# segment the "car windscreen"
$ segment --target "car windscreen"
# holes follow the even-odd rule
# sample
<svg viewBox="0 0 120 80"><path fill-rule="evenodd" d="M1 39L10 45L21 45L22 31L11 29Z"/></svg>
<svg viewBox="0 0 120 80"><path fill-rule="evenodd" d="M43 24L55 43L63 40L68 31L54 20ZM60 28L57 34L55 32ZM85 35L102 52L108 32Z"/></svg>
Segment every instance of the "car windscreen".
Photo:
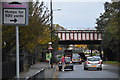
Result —
<svg viewBox="0 0 120 80"><path fill-rule="evenodd" d="M88 58L87 60L89 61L93 61L93 58Z"/></svg>
<svg viewBox="0 0 120 80"><path fill-rule="evenodd" d="M101 59L99 58L93 58L93 61L99 61Z"/></svg>
<svg viewBox="0 0 120 80"><path fill-rule="evenodd" d="M66 62L70 62L71 60L71 58L70 57L66 57L65 60Z"/></svg>
<svg viewBox="0 0 120 80"><path fill-rule="evenodd" d="M80 55L76 54L75 55L74 53L73 58L80 58Z"/></svg>

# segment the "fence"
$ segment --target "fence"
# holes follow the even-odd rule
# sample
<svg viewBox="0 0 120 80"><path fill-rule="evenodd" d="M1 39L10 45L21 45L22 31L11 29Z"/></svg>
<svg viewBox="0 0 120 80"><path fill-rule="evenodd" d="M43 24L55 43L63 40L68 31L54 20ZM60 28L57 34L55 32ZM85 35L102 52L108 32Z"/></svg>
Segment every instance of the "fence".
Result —
<svg viewBox="0 0 120 80"><path fill-rule="evenodd" d="M16 62L6 62L2 63L2 79L6 79L5 80L9 79L9 80L15 76L16 74ZM20 64L21 68L20 66L20 71L21 73L24 69L23 66L23 62L24 61L20 60Z"/></svg>

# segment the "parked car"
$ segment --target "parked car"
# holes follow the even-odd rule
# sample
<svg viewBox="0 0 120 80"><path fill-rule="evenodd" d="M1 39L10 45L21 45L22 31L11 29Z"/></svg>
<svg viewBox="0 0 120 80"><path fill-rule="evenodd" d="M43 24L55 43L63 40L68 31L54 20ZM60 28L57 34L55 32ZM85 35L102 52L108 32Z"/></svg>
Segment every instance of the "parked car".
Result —
<svg viewBox="0 0 120 80"><path fill-rule="evenodd" d="M74 69L74 65L71 59L71 57L65 57L65 69L64 67L65 71L67 69L73 70ZM60 72L62 69L62 65L63 65L61 61L60 61L58 65L59 69Z"/></svg>
<svg viewBox="0 0 120 80"><path fill-rule="evenodd" d="M93 69L102 70L102 61L100 57L87 57L87 59L84 63L84 70Z"/></svg>
<svg viewBox="0 0 120 80"><path fill-rule="evenodd" d="M72 62L75 63L77 63L82 64L82 60L80 55L78 54L73 54L72 58Z"/></svg>

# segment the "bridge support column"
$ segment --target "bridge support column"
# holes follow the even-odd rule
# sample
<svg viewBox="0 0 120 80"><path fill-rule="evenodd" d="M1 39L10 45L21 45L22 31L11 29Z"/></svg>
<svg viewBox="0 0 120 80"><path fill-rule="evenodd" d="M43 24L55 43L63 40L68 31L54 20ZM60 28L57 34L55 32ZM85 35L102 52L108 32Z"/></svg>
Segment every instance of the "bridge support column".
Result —
<svg viewBox="0 0 120 80"><path fill-rule="evenodd" d="M99 49L101 60L103 58L102 55L102 47L100 43L99 48Z"/></svg>

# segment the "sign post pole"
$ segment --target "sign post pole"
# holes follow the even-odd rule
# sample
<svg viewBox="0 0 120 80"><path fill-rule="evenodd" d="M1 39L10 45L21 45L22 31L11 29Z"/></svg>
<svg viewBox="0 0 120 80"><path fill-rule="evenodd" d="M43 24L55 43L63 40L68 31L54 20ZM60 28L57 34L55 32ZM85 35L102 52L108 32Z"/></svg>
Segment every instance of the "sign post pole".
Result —
<svg viewBox="0 0 120 80"><path fill-rule="evenodd" d="M19 28L20 27L16 26L16 76L17 80L19 80Z"/></svg>
<svg viewBox="0 0 120 80"><path fill-rule="evenodd" d="M19 0L18 1L17 3L17 1L13 2L15 1L11 2L3 2L2 5L2 15L3 13L2 20L2 24L5 25L15 25L16 27L16 79L19 80L20 76L19 75L20 70L19 61L19 29L18 25L28 25L28 16L29 10L28 6L29 6L28 2L19 2Z"/></svg>
<svg viewBox="0 0 120 80"><path fill-rule="evenodd" d="M49 68L51 68L50 62L51 64L50 59L49 57L49 59ZM49 51L49 55L50 57L50 53Z"/></svg>

